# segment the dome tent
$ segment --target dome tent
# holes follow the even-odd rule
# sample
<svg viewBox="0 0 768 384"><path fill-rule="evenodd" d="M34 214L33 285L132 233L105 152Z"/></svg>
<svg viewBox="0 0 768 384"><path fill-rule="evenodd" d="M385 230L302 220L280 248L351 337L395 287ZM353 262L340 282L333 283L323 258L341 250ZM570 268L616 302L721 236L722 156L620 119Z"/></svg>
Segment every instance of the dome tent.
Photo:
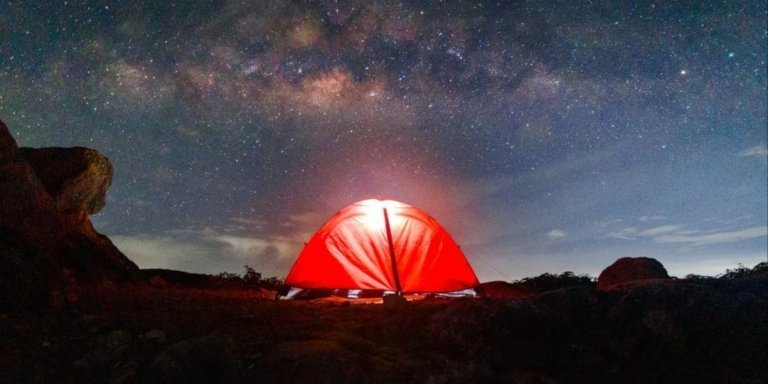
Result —
<svg viewBox="0 0 768 384"><path fill-rule="evenodd" d="M315 234L304 247L285 280L287 286L310 289L375 290L411 293L433 293L454 292L474 288L478 283L477 277L456 243L437 221L419 209L397 201L370 199L351 204L332 216Z"/></svg>

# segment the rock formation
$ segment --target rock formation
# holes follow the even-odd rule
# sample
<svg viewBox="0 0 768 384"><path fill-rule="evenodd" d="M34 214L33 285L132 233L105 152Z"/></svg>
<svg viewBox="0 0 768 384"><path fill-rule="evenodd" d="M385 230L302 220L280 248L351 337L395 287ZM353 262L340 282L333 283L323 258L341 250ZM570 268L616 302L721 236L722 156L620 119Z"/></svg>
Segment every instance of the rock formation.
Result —
<svg viewBox="0 0 768 384"><path fill-rule="evenodd" d="M112 181L113 172L110 160L93 149L78 147L73 148L21 148L21 153L25 160L29 163L49 194L54 200L54 204L58 211L66 213L83 211L92 214L99 212L105 205L106 192Z"/></svg>
<svg viewBox="0 0 768 384"><path fill-rule="evenodd" d="M642 257L633 258L629 257L625 257L619 259L611 265L604 269L598 277L597 290L609 290L617 287L621 285L638 281L656 279L669 279L669 275L663 265L658 261L652 258Z"/></svg>
<svg viewBox="0 0 768 384"><path fill-rule="evenodd" d="M4 124L0 120L0 194L2 198L0 202L0 229L5 237L14 235L18 241L46 249L59 241L61 234L59 230L62 224L60 218L53 205L53 200L45 189L33 170L23 157L15 141Z"/></svg>
<svg viewBox="0 0 768 384"><path fill-rule="evenodd" d="M0 121L0 307L29 307L62 295L65 286L86 282L131 280L138 270L137 266L122 254L107 237L96 232L87 215L96 212L104 206L105 192L111 182L112 169L108 159L94 150L83 148L66 148L20 149L4 124Z"/></svg>

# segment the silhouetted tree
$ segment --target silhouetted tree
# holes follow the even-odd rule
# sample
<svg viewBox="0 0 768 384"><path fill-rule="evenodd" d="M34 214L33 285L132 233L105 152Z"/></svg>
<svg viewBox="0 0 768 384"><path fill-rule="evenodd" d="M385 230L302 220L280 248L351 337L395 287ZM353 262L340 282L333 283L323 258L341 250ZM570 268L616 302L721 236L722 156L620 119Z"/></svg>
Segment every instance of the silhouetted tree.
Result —
<svg viewBox="0 0 768 384"><path fill-rule="evenodd" d="M761 262L751 269L739 263L737 267L733 269L726 269L725 273L719 276L719 278L728 279L738 279L745 278L754 277L759 275L768 273L768 262Z"/></svg>
<svg viewBox="0 0 768 384"><path fill-rule="evenodd" d="M246 284L250 285L254 285L259 286L262 280L262 275L260 272L256 272L255 269L247 265L244 267L245 271L243 275L243 280Z"/></svg>

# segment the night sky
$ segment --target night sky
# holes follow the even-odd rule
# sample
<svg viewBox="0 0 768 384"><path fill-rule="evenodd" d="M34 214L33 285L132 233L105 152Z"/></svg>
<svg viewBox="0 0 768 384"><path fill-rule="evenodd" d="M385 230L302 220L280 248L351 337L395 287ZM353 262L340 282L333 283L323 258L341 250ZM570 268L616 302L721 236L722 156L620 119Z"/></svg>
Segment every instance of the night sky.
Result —
<svg viewBox="0 0 768 384"><path fill-rule="evenodd" d="M92 218L94 225L140 266L209 273L240 272L247 263L268 276L285 276L303 244L331 215L348 204L368 198L395 199L419 207L440 221L460 244L481 281L508 280L566 270L594 275L621 256L646 256L658 258L672 275L718 274L741 263L750 267L768 257L767 43L766 1L475 1L138 1L127 2L11 1L0 2L0 114L21 146L88 146L108 155L116 170L105 208Z"/></svg>

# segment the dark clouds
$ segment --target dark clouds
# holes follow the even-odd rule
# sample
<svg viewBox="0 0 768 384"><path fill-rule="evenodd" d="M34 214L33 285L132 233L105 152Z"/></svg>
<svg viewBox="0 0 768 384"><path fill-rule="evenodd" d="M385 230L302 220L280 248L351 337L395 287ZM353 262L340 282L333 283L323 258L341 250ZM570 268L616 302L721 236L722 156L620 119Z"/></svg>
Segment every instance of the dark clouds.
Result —
<svg viewBox="0 0 768 384"><path fill-rule="evenodd" d="M758 2L669 2L597 3L483 2L217 1L211 2L132 2L128 4L12 2L0 4L0 113L23 145L84 145L98 148L112 159L118 169L106 211L95 219L100 229L134 246L157 239L159 244L190 242L179 233L197 233L202 240L196 250L202 259L189 268L208 271L229 264L214 261L234 255L282 274L285 266L262 253L264 249L286 259L327 216L354 200L378 196L400 199L425 209L447 225L480 263L498 264L511 275L547 267L590 271L620 255L643 253L693 264L714 258L750 262L767 250L760 228L765 228L766 66L765 4ZM702 252L700 240L654 243L652 237L617 238L609 234L649 230L635 224L607 229L598 223L618 223L660 216L681 231L736 234L729 248ZM221 236L235 237L256 247L226 248ZM233 224L241 221L271 223L254 228ZM709 225L741 216L741 224ZM699 244L686 251L676 245Z"/></svg>

